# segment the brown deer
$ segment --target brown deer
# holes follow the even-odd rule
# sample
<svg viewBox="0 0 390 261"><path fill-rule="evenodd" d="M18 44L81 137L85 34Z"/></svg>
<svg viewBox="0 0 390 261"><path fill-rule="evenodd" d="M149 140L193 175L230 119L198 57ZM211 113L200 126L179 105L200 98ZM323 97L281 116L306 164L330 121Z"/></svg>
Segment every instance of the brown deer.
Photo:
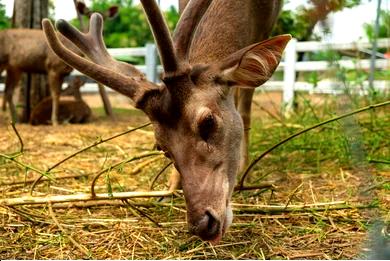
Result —
<svg viewBox="0 0 390 261"><path fill-rule="evenodd" d="M58 101L62 83L65 76L69 75L73 68L64 63L48 46L42 30L32 29L7 29L0 32L0 70L6 70L4 98L9 108L11 115L13 121L17 121L17 113L12 99L14 91L20 80L22 73L44 73L48 75L48 83L53 103L53 110L51 119L54 125L58 123L56 116L58 109ZM73 44L63 37L61 37L61 41L69 48L77 53L77 48ZM2 108L5 109L5 103Z"/></svg>
<svg viewBox="0 0 390 261"><path fill-rule="evenodd" d="M4 99L2 107L3 111L5 111L7 103L10 110L12 120L17 122L17 114L15 106L12 99L14 91L20 80L22 73L42 73L48 75L48 83L50 91L52 104L51 121L53 125L58 125L58 116L59 98L62 84L65 77L70 74L73 69L61 60L48 46L42 30L34 29L7 29L0 32L0 71L6 70L7 74L5 82ZM118 6L111 6L103 15L109 18L113 17L118 13ZM69 41L61 36L61 39L66 47L81 55L77 48ZM82 2L77 6L85 12L90 12Z"/></svg>
<svg viewBox="0 0 390 261"><path fill-rule="evenodd" d="M47 39L51 47L66 63L94 79L131 98L136 107L144 111L153 124L157 145L173 162L181 177L181 182L187 206L187 219L190 232L214 243L218 242L233 220L230 200L240 163L241 140L244 135L244 123L235 107L234 92L237 86L245 87L251 93L253 89L268 80L278 65L283 51L291 36L283 35L266 40L281 8L281 1L277 0L204 0L190 1L185 8L172 38L157 4L155 0L141 0L155 38L164 70L161 85L147 81L144 75L131 65L114 60L107 52L102 36L103 18L98 14L92 14L90 21L90 29L88 33L82 33L63 20L57 21L56 26L59 31L76 45L90 60L85 59L68 49L60 42L50 21L44 19L43 26Z"/></svg>
<svg viewBox="0 0 390 261"><path fill-rule="evenodd" d="M67 122L70 123L84 123L88 122L90 118L92 113L90 108L83 100L81 95L80 88L85 84L85 80L80 77L81 76L76 76L73 80L68 83L68 87L61 92L61 97L59 101L58 114L58 122L61 123ZM33 125L48 124L50 123L52 108L52 101L51 97L47 97L37 104L34 108L31 114L30 119L30 124ZM67 100L66 96L70 96L72 98Z"/></svg>

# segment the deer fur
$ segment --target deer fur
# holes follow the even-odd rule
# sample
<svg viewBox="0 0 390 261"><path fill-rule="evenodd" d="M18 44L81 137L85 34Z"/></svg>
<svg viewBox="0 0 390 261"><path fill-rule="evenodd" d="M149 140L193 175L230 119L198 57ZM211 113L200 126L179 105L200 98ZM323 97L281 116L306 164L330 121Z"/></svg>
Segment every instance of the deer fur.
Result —
<svg viewBox="0 0 390 261"><path fill-rule="evenodd" d="M9 107L12 119L17 122L17 113L12 99L14 91L20 80L22 73L39 73L48 75L48 83L51 95L53 112L52 111L51 120L54 125L58 123L57 117L59 96L64 77L70 74L73 69L61 60L48 46L42 30L32 29L7 29L0 32L0 70L6 70L7 75L5 82L5 93L4 98ZM64 38L62 38L63 43L69 48L78 53L77 49L71 42ZM5 109L4 103L2 108Z"/></svg>
<svg viewBox="0 0 390 261"><path fill-rule="evenodd" d="M49 106L52 108L51 117L51 123L56 126L59 121L57 116L59 112L58 111L61 88L64 78L70 74L73 69L61 60L48 46L42 30L34 29L7 29L0 32L0 71L6 70L7 74L5 82L4 101L3 99L2 110L5 111L7 103L10 110L12 121L17 122L17 114L15 106L12 99L14 91L20 80L22 73L40 73L48 75L48 83L50 91L52 104ZM118 12L118 6L112 5L101 14L106 18L114 18ZM87 8L84 2L77 0L77 8L80 13L89 17L92 11ZM74 45L62 36L61 40L65 46L80 55L82 55ZM48 104L49 98L46 98L46 102L41 104Z"/></svg>
<svg viewBox="0 0 390 261"><path fill-rule="evenodd" d="M61 97L59 101L58 116L58 122L61 123L67 122L68 123L85 123L89 121L92 113L90 107L83 100L81 95L80 88L86 83L81 77L77 76L68 84L68 87L61 92ZM35 106L31 114L30 119L30 124L35 125L50 124L51 115L52 107L52 101L51 97L47 97ZM66 96L70 96L70 100Z"/></svg>
<svg viewBox="0 0 390 261"><path fill-rule="evenodd" d="M244 123L235 107L234 94L238 86L252 90L262 84L272 75L278 64L282 53L291 36L284 35L265 40L277 18L281 5L280 0L193 0L188 2L172 37L155 0L141 0L158 48L164 71L161 85L150 82L134 66L114 60L107 52L102 36L103 18L97 14L92 15L90 21L90 32L83 34L63 20L57 21L56 26L60 33L73 42L91 60L85 60L61 44L49 20L44 20L43 25L47 39L52 49L68 64L98 81L131 98L137 108L143 110L153 123L155 136L158 147L172 160L181 177L181 182L187 207L187 221L190 232L212 243L218 243L231 224L232 216L230 201L241 162L241 141L244 136Z"/></svg>

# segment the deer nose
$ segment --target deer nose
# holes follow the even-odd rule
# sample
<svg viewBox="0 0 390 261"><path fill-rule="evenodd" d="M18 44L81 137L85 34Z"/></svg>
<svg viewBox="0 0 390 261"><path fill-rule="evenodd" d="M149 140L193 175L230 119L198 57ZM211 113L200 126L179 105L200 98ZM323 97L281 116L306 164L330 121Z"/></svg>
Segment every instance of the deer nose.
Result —
<svg viewBox="0 0 390 261"><path fill-rule="evenodd" d="M213 240L219 237L221 233L221 223L219 219L211 212L207 210L206 209L205 215L201 216L196 225L192 227L192 233L198 236L203 240Z"/></svg>

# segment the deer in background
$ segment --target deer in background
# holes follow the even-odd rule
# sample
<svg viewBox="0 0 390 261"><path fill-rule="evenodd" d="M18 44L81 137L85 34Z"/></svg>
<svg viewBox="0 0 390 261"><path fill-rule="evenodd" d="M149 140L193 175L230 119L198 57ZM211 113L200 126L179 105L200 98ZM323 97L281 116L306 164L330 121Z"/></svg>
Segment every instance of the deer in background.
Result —
<svg viewBox="0 0 390 261"><path fill-rule="evenodd" d="M213 243L219 242L231 223L232 217L230 201L241 160L241 140L244 136L244 123L235 107L234 94L237 87L244 87L251 92L270 78L280 61L282 53L291 36L283 35L266 40L276 20L282 4L280 0L203 0L189 1L180 19L172 38L161 12L155 0L141 0L156 41L164 71L161 85L147 81L146 77L132 65L114 60L107 52L102 36L103 18L98 14L91 15L89 33L83 34L63 20L57 21L56 26L60 33L74 43L90 59L87 60L73 52L61 43L52 25L49 20L43 20L43 27L50 46L66 63L94 79L131 98L136 108L141 109L152 120L157 145L173 162L181 177L181 182L187 207L187 220L190 232Z"/></svg>
<svg viewBox="0 0 390 261"><path fill-rule="evenodd" d="M58 122L61 123L67 122L70 123L84 123L88 122L90 118L92 113L90 108L83 100L81 95L80 88L84 85L86 81L79 76L76 76L73 80L68 83L68 87L61 92L61 97L59 101L58 114ZM50 123L52 108L52 101L51 97L47 97L35 106L31 114L30 119L30 124L33 125L48 124ZM69 95L71 99L64 98Z"/></svg>
<svg viewBox="0 0 390 261"><path fill-rule="evenodd" d="M73 0L77 12L77 16L80 24L80 29L82 32L87 31L87 28L86 28L84 23L83 16L85 16L89 19L93 12L92 10L88 8L83 0ZM103 103L104 109L107 115L112 118L114 117L111 104L108 96L104 86L100 83L98 83L98 89ZM117 5L113 5L108 8L109 9L102 11L104 12L100 12L103 17L104 18L113 19L118 15L119 11L119 7Z"/></svg>
<svg viewBox="0 0 390 261"><path fill-rule="evenodd" d="M58 105L59 95L64 77L70 74L73 69L61 60L48 46L42 30L34 29L7 29L0 32L0 71L6 70L5 88L4 95L5 102L7 103L10 111L12 120L15 122L17 121L17 114L15 106L13 102L13 93L20 80L22 73L43 73L48 75L48 83L51 95L53 109L51 119L54 125L58 123L57 118ZM75 52L79 52L73 44L65 38L61 37L61 41L69 48ZM5 110L5 104L3 104L3 110Z"/></svg>
<svg viewBox="0 0 390 261"><path fill-rule="evenodd" d="M60 93L64 78L72 72L73 68L64 63L48 46L42 30L34 29L7 29L0 32L0 71L6 70L7 75L5 81L4 99L2 107L4 112L6 109L6 104L8 104L12 119L15 123L17 120L17 112L13 100L13 94L20 80L22 73L42 73L48 75L48 84L51 96L52 103L51 122L54 126L58 124L58 113ZM70 49L76 53L82 55L77 48L69 41L61 36L61 41ZM108 18L115 16L118 10L117 6L112 6L105 12ZM42 104L49 104L47 101ZM81 3L79 8L83 8Z"/></svg>

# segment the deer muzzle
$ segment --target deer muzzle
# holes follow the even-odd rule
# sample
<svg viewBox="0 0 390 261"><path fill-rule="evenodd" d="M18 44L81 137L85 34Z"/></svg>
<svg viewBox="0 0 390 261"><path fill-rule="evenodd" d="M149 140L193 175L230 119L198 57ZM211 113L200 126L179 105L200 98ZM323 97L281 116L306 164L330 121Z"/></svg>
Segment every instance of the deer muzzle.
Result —
<svg viewBox="0 0 390 261"><path fill-rule="evenodd" d="M189 229L191 233L198 236L203 240L208 241L215 245L222 239L222 237L230 225L232 220L232 212L230 207L227 207L222 215L218 215L213 209L207 209L203 214L199 216L189 224Z"/></svg>

